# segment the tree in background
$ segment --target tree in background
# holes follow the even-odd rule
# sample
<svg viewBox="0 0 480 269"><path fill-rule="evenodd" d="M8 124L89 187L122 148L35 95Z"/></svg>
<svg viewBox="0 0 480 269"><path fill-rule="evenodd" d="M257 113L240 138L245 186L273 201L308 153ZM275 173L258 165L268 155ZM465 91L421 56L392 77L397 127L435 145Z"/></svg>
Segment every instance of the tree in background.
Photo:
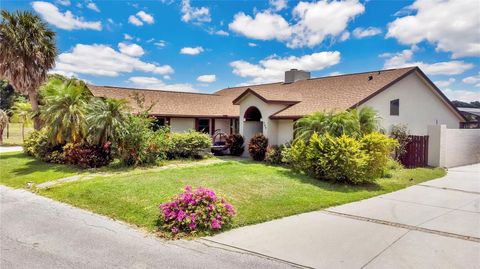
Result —
<svg viewBox="0 0 480 269"><path fill-rule="evenodd" d="M12 85L9 84L7 80L0 80L0 109L1 109L6 112L8 116L11 116L11 108L13 105L15 101L20 95L16 93Z"/></svg>
<svg viewBox="0 0 480 269"><path fill-rule="evenodd" d="M0 23L0 77L7 79L17 92L28 95L34 115L34 125L35 129L39 130L41 126L39 115L38 91L40 86L46 79L48 70L54 67L57 53L55 42L55 33L49 29L46 23L42 21L39 17L30 12L19 11L12 13L2 9L1 13L2 19Z"/></svg>
<svg viewBox="0 0 480 269"><path fill-rule="evenodd" d="M6 112L4 110L0 109L0 144L3 144L3 132L6 127L8 124L8 116Z"/></svg>
<svg viewBox="0 0 480 269"><path fill-rule="evenodd" d="M14 104L11 109L13 113L13 116L18 118L22 124L22 140L26 139L25 138L25 124L29 123L31 121L32 113L32 107L30 103L26 102L21 98L19 98Z"/></svg>
<svg viewBox="0 0 480 269"><path fill-rule="evenodd" d="M471 103L455 100L453 100L452 103L457 107L461 107L476 108L480 108L480 101L475 101L469 102Z"/></svg>

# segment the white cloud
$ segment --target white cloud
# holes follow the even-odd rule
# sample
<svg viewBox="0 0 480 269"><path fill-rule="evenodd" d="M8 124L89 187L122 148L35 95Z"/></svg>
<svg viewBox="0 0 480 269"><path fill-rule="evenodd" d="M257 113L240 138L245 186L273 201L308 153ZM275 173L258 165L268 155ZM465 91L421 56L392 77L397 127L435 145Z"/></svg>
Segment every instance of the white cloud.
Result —
<svg viewBox="0 0 480 269"><path fill-rule="evenodd" d="M219 30L214 32L216 35L225 36L229 36L229 33L223 30Z"/></svg>
<svg viewBox="0 0 480 269"><path fill-rule="evenodd" d="M134 57L139 57L143 55L144 53L144 51L142 47L136 44L127 44L122 42L118 44L118 47L121 53Z"/></svg>
<svg viewBox="0 0 480 269"><path fill-rule="evenodd" d="M124 34L124 39L127 40L131 40L134 38L132 36L128 34Z"/></svg>
<svg viewBox="0 0 480 269"><path fill-rule="evenodd" d="M345 41L349 39L350 37L350 33L347 31L343 32L340 36L340 41Z"/></svg>
<svg viewBox="0 0 480 269"><path fill-rule="evenodd" d="M293 23L289 24L283 17L268 10L262 12L256 13L254 17L247 15L242 12L236 14L233 21L229 25L230 29L249 38L263 40L271 40L275 39L287 43L287 46L293 48L306 47L304 46L313 47L321 43L327 38L334 38L340 35L344 35L341 39L345 40L348 36L345 33L349 21L358 15L364 12L365 8L358 0L338 1L329 1L324 0L316 2L299 2L292 11Z"/></svg>
<svg viewBox="0 0 480 269"><path fill-rule="evenodd" d="M463 61L449 61L433 63L427 63L420 61L411 61L413 57L414 53L417 49L414 45L411 49L407 49L395 54L384 54L380 56L387 58L384 65L384 68L399 68L404 67L417 66L421 68L424 72L430 75L457 75L462 73L474 67L471 63L467 63Z"/></svg>
<svg viewBox="0 0 480 269"><path fill-rule="evenodd" d="M284 72L293 68L310 71L318 71L339 63L340 61L340 52L336 51L326 51L306 55L298 57L293 56L282 58L275 55L266 58L262 60L257 64L253 64L243 60L236 61L229 63L233 68L233 73L241 77L249 78L251 79L248 83L253 84L273 82L283 80L284 76Z"/></svg>
<svg viewBox="0 0 480 269"><path fill-rule="evenodd" d="M416 44L425 41L435 44L438 51L452 52L452 57L455 58L469 56L476 56L480 55L480 34L479 5L478 1L434 0L418 0L407 8L417 13L414 15L410 15L398 18L389 24L387 36L395 38L402 44Z"/></svg>
<svg viewBox="0 0 480 269"><path fill-rule="evenodd" d="M145 77L138 76L134 77L131 77L127 80L130 82L135 86L137 87L156 90L170 91L193 92L198 92L198 90L194 89L192 85L187 83L183 84L166 84L161 80L157 78L153 77Z"/></svg>
<svg viewBox="0 0 480 269"><path fill-rule="evenodd" d="M129 23L130 23L137 26L142 26L143 24L143 23L140 19L133 15L130 15L128 19Z"/></svg>
<svg viewBox="0 0 480 269"><path fill-rule="evenodd" d="M349 21L365 11L365 7L356 0L340 1L321 1L309 3L310 2L301 2L294 8L293 13L294 17L298 20L297 24L293 26L293 35L291 39L288 43L289 47L295 48L307 46L312 47L321 43L328 37L335 37L340 34L342 34L347 27Z"/></svg>
<svg viewBox="0 0 480 269"><path fill-rule="evenodd" d="M204 51L204 49L202 47L198 46L196 47L185 47L180 50L181 55L182 54L189 55L197 55Z"/></svg>
<svg viewBox="0 0 480 269"><path fill-rule="evenodd" d="M370 27L366 28L358 27L353 30L353 35L354 37L359 39L367 37L369 37L381 34L381 29L376 27Z"/></svg>
<svg viewBox="0 0 480 269"><path fill-rule="evenodd" d="M70 0L56 0L55 2L59 4L64 6L68 6L72 4L71 3Z"/></svg>
<svg viewBox="0 0 480 269"><path fill-rule="evenodd" d="M442 91L444 92L444 94L451 100L458 100L466 102L479 101L480 101L480 92L464 90L458 90L446 89Z"/></svg>
<svg viewBox="0 0 480 269"><path fill-rule="evenodd" d="M448 80L436 81L434 83L437 87L441 88L445 88L449 86L455 82L456 81L455 78L449 78Z"/></svg>
<svg viewBox="0 0 480 269"><path fill-rule="evenodd" d="M192 7L190 4L190 0L182 0L182 6L181 10L182 16L181 20L185 22L189 22L191 21L194 23L199 24L205 22L209 22L211 21L210 10L206 7Z"/></svg>
<svg viewBox="0 0 480 269"><path fill-rule="evenodd" d="M139 11L134 15L130 15L128 19L129 22L134 25L138 26L142 26L144 23L144 22L148 24L153 24L154 22L154 17L150 14L147 13L143 11Z"/></svg>
<svg viewBox="0 0 480 269"><path fill-rule="evenodd" d="M205 83L211 83L216 81L216 75L202 75L198 77L197 76L197 81Z"/></svg>
<svg viewBox="0 0 480 269"><path fill-rule="evenodd" d="M248 45L250 47L257 47L257 44L252 42L249 42Z"/></svg>
<svg viewBox="0 0 480 269"><path fill-rule="evenodd" d="M475 87L480 87L480 71L477 75L469 76L470 77L465 77L462 81L467 84L475 84Z"/></svg>
<svg viewBox="0 0 480 269"><path fill-rule="evenodd" d="M67 10L65 13L60 12L58 8L54 5L50 3L41 1L32 2L32 6L35 11L40 14L41 17L49 23L61 29L67 30L82 29L91 29L100 31L102 28L100 21L86 21L81 17L77 17L72 14L72 12Z"/></svg>
<svg viewBox="0 0 480 269"><path fill-rule="evenodd" d="M164 75L163 78L165 80L171 80L171 76L169 75Z"/></svg>
<svg viewBox="0 0 480 269"><path fill-rule="evenodd" d="M287 5L288 0L269 0L269 4L273 7L275 11L279 11L284 9L288 6Z"/></svg>
<svg viewBox="0 0 480 269"><path fill-rule="evenodd" d="M139 71L163 75L173 73L174 71L172 67L168 65L161 65L145 62L136 57L130 56L116 50L107 45L97 44L89 45L81 44L77 44L72 51L63 53L58 56L56 63L55 71L66 72L71 72L77 74L86 74L102 76L108 76L113 77L117 76L121 73L129 73L135 71Z"/></svg>
<svg viewBox="0 0 480 269"><path fill-rule="evenodd" d="M153 24L154 22L154 17L150 14L147 13L143 11L139 11L136 15L143 21L148 24Z"/></svg>
<svg viewBox="0 0 480 269"><path fill-rule="evenodd" d="M153 44L159 48L164 48L167 44L168 43L164 40L160 40L156 42Z"/></svg>
<svg viewBox="0 0 480 269"><path fill-rule="evenodd" d="M285 41L290 37L292 33L291 28L286 20L281 16L277 14L273 14L267 11L265 12L261 12L256 14L254 18L242 12L238 13L234 16L234 20L229 24L229 28L233 31L243 35L250 38L262 40L267 40L276 39L281 41Z"/></svg>
<svg viewBox="0 0 480 269"><path fill-rule="evenodd" d="M87 4L87 8L88 8L94 11L99 12L100 12L99 8L97 6L94 2L90 2Z"/></svg>

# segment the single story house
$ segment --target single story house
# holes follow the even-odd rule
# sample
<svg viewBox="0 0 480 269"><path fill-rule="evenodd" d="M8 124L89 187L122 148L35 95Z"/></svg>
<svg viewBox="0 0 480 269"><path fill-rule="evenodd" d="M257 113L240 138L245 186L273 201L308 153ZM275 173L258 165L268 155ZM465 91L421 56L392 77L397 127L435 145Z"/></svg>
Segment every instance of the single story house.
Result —
<svg viewBox="0 0 480 269"><path fill-rule="evenodd" d="M285 72L285 80L281 82L229 88L223 89L211 94L165 91L89 85L90 90L94 96L121 98L127 99L135 112L141 109L136 101L135 95L144 97L146 106L152 106L150 114L156 118L159 125L169 124L175 133L193 129L213 134L218 130L227 133L241 133L247 142L255 133L263 133L269 140L269 144L283 144L292 140L295 120L316 111L345 110L367 106L374 108L379 114L383 128L388 131L395 124L406 124L413 135L427 135L427 125L437 125L444 124L449 128L458 128L465 118L448 99L418 67L409 67L396 69L314 78L310 78L310 72L293 69Z"/></svg>

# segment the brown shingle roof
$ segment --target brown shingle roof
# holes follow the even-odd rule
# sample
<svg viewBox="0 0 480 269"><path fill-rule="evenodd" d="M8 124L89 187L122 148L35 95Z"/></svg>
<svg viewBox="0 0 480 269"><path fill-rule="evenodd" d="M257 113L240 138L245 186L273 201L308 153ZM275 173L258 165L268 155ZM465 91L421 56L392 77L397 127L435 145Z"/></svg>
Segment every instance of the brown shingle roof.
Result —
<svg viewBox="0 0 480 269"><path fill-rule="evenodd" d="M280 102L289 105L286 109L282 110L271 116L273 118L298 118L304 115L318 111L338 109L343 110L351 108L362 103L379 92L416 70L420 71L417 67L393 69L352 74L315 78L286 84L282 82L223 89L212 94L208 94L162 91L101 86L88 86L95 96L102 96L128 99L135 112L139 110L132 98L132 93L137 92L144 95L147 103L154 101L154 105L151 113L156 115L179 116L239 117L239 108L236 104L248 93L254 94L266 102Z"/></svg>
<svg viewBox="0 0 480 269"><path fill-rule="evenodd" d="M135 93L145 96L145 106L147 107L154 104L150 112L152 115L194 117L208 116L209 117L239 117L239 107L232 104L232 100L236 97L229 94L222 95L216 94L208 94L181 92L165 91L142 89L136 89L119 87L101 86L87 85L94 96L103 97L111 97L121 99L126 99L135 113L141 111L133 97Z"/></svg>
<svg viewBox="0 0 480 269"><path fill-rule="evenodd" d="M249 89L262 97L266 102L293 101L298 102L272 116L272 118L297 118L310 113L318 111L338 109L343 110L350 108L360 103L376 92L391 85L399 79L414 71L415 67L394 69L361 73L325 77L309 79L287 84L283 83L276 83L243 87L244 92ZM241 100L242 96L240 96L233 101L237 103Z"/></svg>

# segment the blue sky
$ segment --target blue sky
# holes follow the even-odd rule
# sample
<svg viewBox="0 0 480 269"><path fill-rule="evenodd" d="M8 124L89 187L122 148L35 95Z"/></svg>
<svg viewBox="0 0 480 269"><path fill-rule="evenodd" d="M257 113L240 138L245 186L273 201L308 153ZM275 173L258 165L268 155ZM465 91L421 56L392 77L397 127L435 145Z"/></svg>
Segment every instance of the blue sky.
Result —
<svg viewBox="0 0 480 269"><path fill-rule="evenodd" d="M67 0L35 1L1 0L2 10L31 10L44 19L56 31L59 54L54 72L78 77L94 84L187 91L212 92L226 87L246 84L272 82L282 80L285 69L296 68L312 71L314 77L416 65L420 66L450 98L468 101L480 100L480 1L425 0L415 1L288 1L282 0L260 1L175 1L169 0L133 1Z"/></svg>

